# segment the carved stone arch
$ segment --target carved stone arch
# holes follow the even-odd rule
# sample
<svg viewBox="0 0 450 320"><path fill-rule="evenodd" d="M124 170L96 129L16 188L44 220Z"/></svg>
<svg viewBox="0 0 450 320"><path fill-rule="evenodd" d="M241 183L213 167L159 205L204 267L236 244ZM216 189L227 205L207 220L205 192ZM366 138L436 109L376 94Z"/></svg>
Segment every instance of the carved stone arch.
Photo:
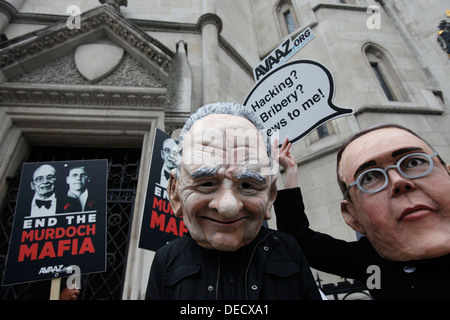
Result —
<svg viewBox="0 0 450 320"><path fill-rule="evenodd" d="M366 42L362 47L362 51L364 55L368 55L366 54L372 52L375 54L376 54L381 57L381 56L385 59L389 60L389 63L391 63L390 60L392 60L391 56L388 50L387 50L382 46L376 43L372 42Z"/></svg>
<svg viewBox="0 0 450 320"><path fill-rule="evenodd" d="M404 89L399 75L395 67L395 62L389 51L380 45L372 42L368 42L362 46L362 53L368 64L372 69L375 77L382 88L389 101L407 101L407 95Z"/></svg>
<svg viewBox="0 0 450 320"><path fill-rule="evenodd" d="M287 22L286 21L285 15L288 11L290 13L290 17L292 20L292 22L295 26L294 30L300 27L299 19L297 15L296 10L291 0L278 0L274 6L273 10L274 16L277 22L277 26L281 39L293 32L288 30Z"/></svg>
<svg viewBox="0 0 450 320"><path fill-rule="evenodd" d="M5 42L0 49L1 80L0 85L0 120L4 120L0 134L0 149L5 146L9 135L16 134L16 138L24 141L23 150L34 145L97 146L126 146L139 147L154 128L164 129L165 107L170 68L176 54L131 23L108 5L103 5L83 13L80 18L80 28L69 29L65 20L48 27ZM44 68L71 54L81 45L97 42L106 39L122 49L143 67L163 81L155 85L139 86L113 82L106 84L84 82L76 83L51 83L43 81L13 81L20 76L31 74L40 68Z"/></svg>
<svg viewBox="0 0 450 320"><path fill-rule="evenodd" d="M23 73L27 73L40 66L48 63L73 51L80 45L90 43L106 38L122 48L146 68L165 81L168 80L170 66L174 57L174 53L158 41L142 31L107 5L103 5L81 14L80 28L69 29L65 20L54 25L9 41L4 48L0 50L0 67L6 80L10 80Z"/></svg>

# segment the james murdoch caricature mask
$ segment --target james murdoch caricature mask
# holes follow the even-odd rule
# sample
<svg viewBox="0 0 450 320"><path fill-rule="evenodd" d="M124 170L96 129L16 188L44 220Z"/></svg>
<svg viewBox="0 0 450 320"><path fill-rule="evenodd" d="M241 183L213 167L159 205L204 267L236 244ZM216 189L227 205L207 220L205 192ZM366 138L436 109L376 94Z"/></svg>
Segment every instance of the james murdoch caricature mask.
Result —
<svg viewBox="0 0 450 320"><path fill-rule="evenodd" d="M276 174L272 174L268 167L269 160L266 147L266 143L255 126L248 120L243 117L229 114L210 114L196 121L187 133L183 141L183 150L179 172L172 171L168 189L171 205L176 216L182 217L193 239L202 247L224 251L234 251L250 243L257 235L262 225L264 219L270 219L270 211L276 196Z"/></svg>
<svg viewBox="0 0 450 320"><path fill-rule="evenodd" d="M340 205L345 220L352 228L366 235L378 253L383 257L390 260L417 260L437 257L450 253L450 167L439 160L438 155L427 143L410 132L396 127L387 127L368 132L349 143L343 152L338 169L338 174L348 188L345 198Z"/></svg>

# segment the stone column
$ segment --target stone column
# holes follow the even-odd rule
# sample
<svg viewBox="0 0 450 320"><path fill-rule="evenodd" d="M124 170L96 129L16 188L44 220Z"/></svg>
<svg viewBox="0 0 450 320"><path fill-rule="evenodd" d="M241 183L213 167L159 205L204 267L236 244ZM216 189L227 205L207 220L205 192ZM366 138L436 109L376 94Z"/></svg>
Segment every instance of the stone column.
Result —
<svg viewBox="0 0 450 320"><path fill-rule="evenodd" d="M202 80L203 104L211 103L220 101L220 85L219 62L218 52L219 50L219 37L222 27L221 19L215 14L215 0L203 0L203 14L198 21L202 34L202 64L203 78Z"/></svg>

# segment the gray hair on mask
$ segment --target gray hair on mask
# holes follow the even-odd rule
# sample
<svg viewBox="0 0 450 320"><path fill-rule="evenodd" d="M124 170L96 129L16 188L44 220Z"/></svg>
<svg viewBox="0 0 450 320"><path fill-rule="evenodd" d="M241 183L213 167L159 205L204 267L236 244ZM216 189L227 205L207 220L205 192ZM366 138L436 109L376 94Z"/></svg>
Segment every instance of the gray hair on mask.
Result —
<svg viewBox="0 0 450 320"><path fill-rule="evenodd" d="M251 122L255 126L266 141L266 149L269 160L269 166L272 167L273 160L272 162L271 142L270 138L262 124L256 115L248 108L240 104L225 102L219 102L205 105L197 110L194 114L192 114L183 127L180 133L178 144L177 170L177 179L179 177L181 166L181 158L183 150L183 144L185 136L193 126L195 122L211 114L224 114L243 117Z"/></svg>

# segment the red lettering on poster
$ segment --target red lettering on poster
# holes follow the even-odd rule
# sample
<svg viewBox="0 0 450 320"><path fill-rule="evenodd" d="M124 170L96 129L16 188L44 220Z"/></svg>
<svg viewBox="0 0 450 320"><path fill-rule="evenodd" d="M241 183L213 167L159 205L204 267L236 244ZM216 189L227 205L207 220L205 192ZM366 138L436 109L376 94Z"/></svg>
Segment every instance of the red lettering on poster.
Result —
<svg viewBox="0 0 450 320"><path fill-rule="evenodd" d="M153 209L157 209L160 212L165 212L163 213L174 215L174 214L169 201L163 199L159 199L156 197L154 197L153 204Z"/></svg>
<svg viewBox="0 0 450 320"><path fill-rule="evenodd" d="M188 230L184 224L183 220L178 220L173 216L168 216L163 213L159 214L156 211L152 210L152 216L150 222L150 228L154 229L158 229L163 232L170 233L174 234L174 235L182 237Z"/></svg>
<svg viewBox="0 0 450 320"><path fill-rule="evenodd" d="M22 231L21 243L19 250L18 262L29 260L39 260L49 258L61 257L67 255L79 255L89 253L95 253L95 249L92 240L90 236L94 236L96 232L96 224L89 224L87 225L71 226L67 227L47 228L28 230Z"/></svg>
<svg viewBox="0 0 450 320"><path fill-rule="evenodd" d="M49 258L62 257L66 252L70 252L71 255L83 254L88 253L95 253L95 249L93 245L91 237L85 237L78 248L79 239L70 239L60 240L55 243L50 241L48 241L41 245L43 243L34 243L29 246L25 244L21 244L19 252L19 256L18 261L21 262L28 258L28 260L39 260Z"/></svg>

